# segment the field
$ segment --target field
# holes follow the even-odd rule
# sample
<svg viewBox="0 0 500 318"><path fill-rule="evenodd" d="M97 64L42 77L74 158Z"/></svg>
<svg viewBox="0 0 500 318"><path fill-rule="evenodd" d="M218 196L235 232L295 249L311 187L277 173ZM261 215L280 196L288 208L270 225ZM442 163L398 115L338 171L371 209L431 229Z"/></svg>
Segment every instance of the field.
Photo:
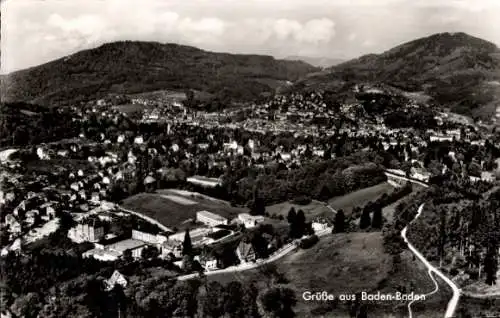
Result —
<svg viewBox="0 0 500 318"><path fill-rule="evenodd" d="M361 207L370 201L374 201L375 200L385 193L391 193L395 188L388 183L384 182L374 186L356 191L343 196L335 197L329 200L328 202L330 206L337 210L343 209L346 215L350 215L353 208L357 206Z"/></svg>
<svg viewBox="0 0 500 318"><path fill-rule="evenodd" d="M300 250L279 260L275 263L279 272L283 273L289 282L285 286L295 290L298 302L294 310L298 317L349 317L346 302L316 302L303 300L302 295L305 291L317 292L326 291L336 296L364 291L368 293L394 293L405 288L408 293L412 292L422 294L428 293L434 289L434 285L428 276L424 267L418 260L414 260L410 252L404 252L400 263L394 264L392 257L384 252L380 233L360 233L338 234L321 238L317 244L308 250ZM442 317L451 293L444 284L440 284L440 290L435 294L428 297L424 303L415 303L412 308L415 317ZM254 282L260 290L267 288L271 281L260 269L243 272L210 276L209 279L225 283L235 280L246 282ZM397 301L387 302L366 303L371 317L408 317L407 303Z"/></svg>
<svg viewBox="0 0 500 318"><path fill-rule="evenodd" d="M162 190L161 193L143 193L135 195L124 200L122 207L137 212L142 213L157 220L164 225L168 227L174 227L181 228L183 223L191 219L196 219L196 212L206 210L218 214L231 220L236 217L240 213L247 212L247 209L232 207L228 204L199 196L184 196L178 193L167 190Z"/></svg>
<svg viewBox="0 0 500 318"><path fill-rule="evenodd" d="M294 203L286 202L280 203L265 207L270 216L275 214L283 216L286 220L289 210L294 207L296 211L303 210L306 217L307 221L310 221L316 217L320 216L327 217L333 217L332 211L321 202L313 200L312 202L306 205L292 204Z"/></svg>

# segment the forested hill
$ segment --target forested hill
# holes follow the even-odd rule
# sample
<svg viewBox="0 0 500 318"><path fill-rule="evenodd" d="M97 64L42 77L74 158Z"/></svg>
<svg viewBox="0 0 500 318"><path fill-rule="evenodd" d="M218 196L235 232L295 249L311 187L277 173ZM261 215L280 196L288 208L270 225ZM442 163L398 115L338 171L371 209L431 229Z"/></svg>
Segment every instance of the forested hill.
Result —
<svg viewBox="0 0 500 318"><path fill-rule="evenodd" d="M94 49L87 50L38 66L6 75L1 78L2 98L4 102L27 102L45 105L63 105L97 98L112 93L135 93L166 89L181 91L191 89L219 95L227 100L247 100L255 98L264 92L270 92L287 81L293 81L319 69L304 62L277 60L270 56L252 55L241 55L209 52L193 47L174 44L162 44L154 42L123 41L105 44Z"/></svg>
<svg viewBox="0 0 500 318"><path fill-rule="evenodd" d="M495 101L500 99L500 50L495 44L463 33L440 33L408 42L380 54L370 54L335 66L306 78L300 84L310 87L327 87L334 88L345 87L345 83L370 82L380 82L410 91L422 91L431 96L437 104L452 107L457 113L474 114L494 110Z"/></svg>

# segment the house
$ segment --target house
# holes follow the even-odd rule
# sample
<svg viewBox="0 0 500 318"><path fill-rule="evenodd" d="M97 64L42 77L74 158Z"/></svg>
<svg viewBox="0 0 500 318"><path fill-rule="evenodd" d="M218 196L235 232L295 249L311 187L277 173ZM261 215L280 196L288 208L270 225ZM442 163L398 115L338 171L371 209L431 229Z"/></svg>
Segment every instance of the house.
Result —
<svg viewBox="0 0 500 318"><path fill-rule="evenodd" d="M196 219L197 221L212 227L219 225L227 225L229 220L217 214L207 211L198 211L196 215Z"/></svg>
<svg viewBox="0 0 500 318"><path fill-rule="evenodd" d="M59 150L57 153L58 156L63 157L67 157L69 153L69 151L67 150Z"/></svg>
<svg viewBox="0 0 500 318"><path fill-rule="evenodd" d="M50 159L50 155L48 153L47 149L46 149L43 147L38 147L37 150L37 156L42 160L48 160Z"/></svg>
<svg viewBox="0 0 500 318"><path fill-rule="evenodd" d="M9 231L14 234L18 234L21 233L21 225L18 221L13 215L9 214L5 216L5 224L9 227Z"/></svg>
<svg viewBox="0 0 500 318"><path fill-rule="evenodd" d="M99 204L100 202L100 196L99 192L94 192L91 194L91 198L90 201L95 204Z"/></svg>
<svg viewBox="0 0 500 318"><path fill-rule="evenodd" d="M164 258L168 257L169 253L173 254L173 256L177 258L182 257L182 241L174 240L170 239L165 241L161 244L161 256Z"/></svg>
<svg viewBox="0 0 500 318"><path fill-rule="evenodd" d="M138 136L134 139L134 143L137 144L143 144L144 142L144 140L142 136Z"/></svg>
<svg viewBox="0 0 500 318"><path fill-rule="evenodd" d="M328 228L329 224L327 220L322 218L318 218L312 221L311 226L314 231L314 232L318 232L326 230Z"/></svg>
<svg viewBox="0 0 500 318"><path fill-rule="evenodd" d="M36 220L40 213L38 210L31 210L27 212L26 211L25 218L26 223L31 226L35 224Z"/></svg>
<svg viewBox="0 0 500 318"><path fill-rule="evenodd" d="M110 278L104 281L105 285L105 290L108 291L112 290L115 286L115 285L119 285L124 288L126 287L128 282L127 281L123 275L117 270L115 270Z"/></svg>
<svg viewBox="0 0 500 318"><path fill-rule="evenodd" d="M156 184L156 180L152 175L151 177L150 175L146 177L143 182L145 187L146 191L154 191Z"/></svg>
<svg viewBox="0 0 500 318"><path fill-rule="evenodd" d="M259 215L257 216L253 216L247 213L242 213L238 215L238 221L242 223L245 227L246 228L252 228L263 222L264 222L265 219L264 216Z"/></svg>
<svg viewBox="0 0 500 318"><path fill-rule="evenodd" d="M236 253L241 263L254 262L256 259L256 254L253 245L249 242L245 242L245 240L242 240L238 246L236 250Z"/></svg>
<svg viewBox="0 0 500 318"><path fill-rule="evenodd" d="M100 224L99 220L94 219L92 220L88 219L84 220L68 231L68 237L72 240L77 243L88 242L97 242L101 240L104 236L104 227Z"/></svg>
<svg viewBox="0 0 500 318"><path fill-rule="evenodd" d="M219 261L217 257L214 255L211 254L207 255L202 255L199 259L200 265L207 271L217 270L219 267Z"/></svg>
<svg viewBox="0 0 500 318"><path fill-rule="evenodd" d="M56 211L54 207L55 202L51 202L53 201L42 204L40 207L41 211L45 213L46 219L48 220L52 219L56 217Z"/></svg>
<svg viewBox="0 0 500 318"><path fill-rule="evenodd" d="M494 182L496 178L495 179L495 175L491 172L486 171L482 171L481 174L481 180L487 182Z"/></svg>
<svg viewBox="0 0 500 318"><path fill-rule="evenodd" d="M77 192L79 191L79 184L75 182L70 185L70 189L71 189Z"/></svg>

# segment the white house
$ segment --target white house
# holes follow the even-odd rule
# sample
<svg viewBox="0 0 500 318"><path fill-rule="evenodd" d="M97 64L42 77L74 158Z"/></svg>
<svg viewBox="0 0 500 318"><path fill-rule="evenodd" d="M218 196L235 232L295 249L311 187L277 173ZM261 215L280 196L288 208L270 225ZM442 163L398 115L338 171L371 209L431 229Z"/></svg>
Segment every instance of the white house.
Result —
<svg viewBox="0 0 500 318"><path fill-rule="evenodd" d="M198 211L196 217L197 221L212 227L219 225L227 225L229 221L225 218L217 214L207 211Z"/></svg>
<svg viewBox="0 0 500 318"><path fill-rule="evenodd" d="M327 229L329 224L328 223L325 219L317 218L319 219L314 220L311 224L312 229L316 232L322 231Z"/></svg>
<svg viewBox="0 0 500 318"><path fill-rule="evenodd" d="M138 136L134 139L134 143L137 144L143 144L144 142L144 140L142 136Z"/></svg>
<svg viewBox="0 0 500 318"><path fill-rule="evenodd" d="M39 147L37 149L37 156L42 160L49 160L50 158L49 154L48 153L45 148Z"/></svg>
<svg viewBox="0 0 500 318"><path fill-rule="evenodd" d="M247 213L242 213L238 215L238 221L242 223L245 227L246 228L252 228L256 226L260 223L264 222L264 216L253 216Z"/></svg>
<svg viewBox="0 0 500 318"><path fill-rule="evenodd" d="M115 270L112 275L108 280L105 280L106 290L107 291L108 291L112 290L115 286L117 284L123 287L126 287L128 282L127 281L125 278L119 271Z"/></svg>

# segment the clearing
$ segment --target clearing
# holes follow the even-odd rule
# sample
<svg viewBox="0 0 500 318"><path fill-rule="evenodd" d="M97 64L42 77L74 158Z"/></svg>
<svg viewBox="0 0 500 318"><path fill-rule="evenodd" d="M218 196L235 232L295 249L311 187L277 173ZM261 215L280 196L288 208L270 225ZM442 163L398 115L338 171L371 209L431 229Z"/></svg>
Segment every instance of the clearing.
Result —
<svg viewBox="0 0 500 318"><path fill-rule="evenodd" d="M136 212L141 213L158 221L169 228L176 227L180 228L184 222L190 219L195 219L198 211L206 210L222 216L230 220L236 217L240 213L248 212L248 209L228 206L228 205L204 197L194 196L183 196L175 192L169 194L169 190L162 190L161 194L157 193L141 193L128 198L124 200L122 207Z"/></svg>
<svg viewBox="0 0 500 318"><path fill-rule="evenodd" d="M394 187L387 182L384 182L377 185L359 190L342 196L332 198L328 202L331 207L337 210L343 209L346 216L350 215L354 207L358 206L362 207L370 201L374 201L385 193L389 193L393 191Z"/></svg>
<svg viewBox="0 0 500 318"><path fill-rule="evenodd" d="M428 275L424 265L413 259L411 252L407 251L402 253L401 261L395 264L392 256L385 253L383 247L383 241L380 231L369 233L342 233L322 237L316 245L306 250L300 250L284 257L274 263L280 273L283 273L288 281L284 286L294 290L298 301L295 310L297 317L321 316L326 317L349 317L348 310L348 302L338 301L304 301L302 295L305 291L318 292L326 291L336 296L364 291L368 293L394 293L399 290L403 292L425 294L434 290L434 284ZM425 302L417 302L412 305L413 317L442 317L451 294L444 283L439 281L440 289L437 293L427 298ZM209 276L209 280L216 280L222 283L228 283L235 280L245 283L253 282L259 289L266 289L271 284L271 278L260 269L255 269L246 271ZM371 317L408 317L407 303L399 301L365 302Z"/></svg>
<svg viewBox="0 0 500 318"><path fill-rule="evenodd" d="M307 221L310 221L316 217L326 217L333 218L333 213L324 203L319 201L313 200L310 204L304 205L295 204L290 202L285 202L272 205L266 207L266 211L271 215L283 216L286 219L289 211L293 206L296 211L303 210Z"/></svg>

